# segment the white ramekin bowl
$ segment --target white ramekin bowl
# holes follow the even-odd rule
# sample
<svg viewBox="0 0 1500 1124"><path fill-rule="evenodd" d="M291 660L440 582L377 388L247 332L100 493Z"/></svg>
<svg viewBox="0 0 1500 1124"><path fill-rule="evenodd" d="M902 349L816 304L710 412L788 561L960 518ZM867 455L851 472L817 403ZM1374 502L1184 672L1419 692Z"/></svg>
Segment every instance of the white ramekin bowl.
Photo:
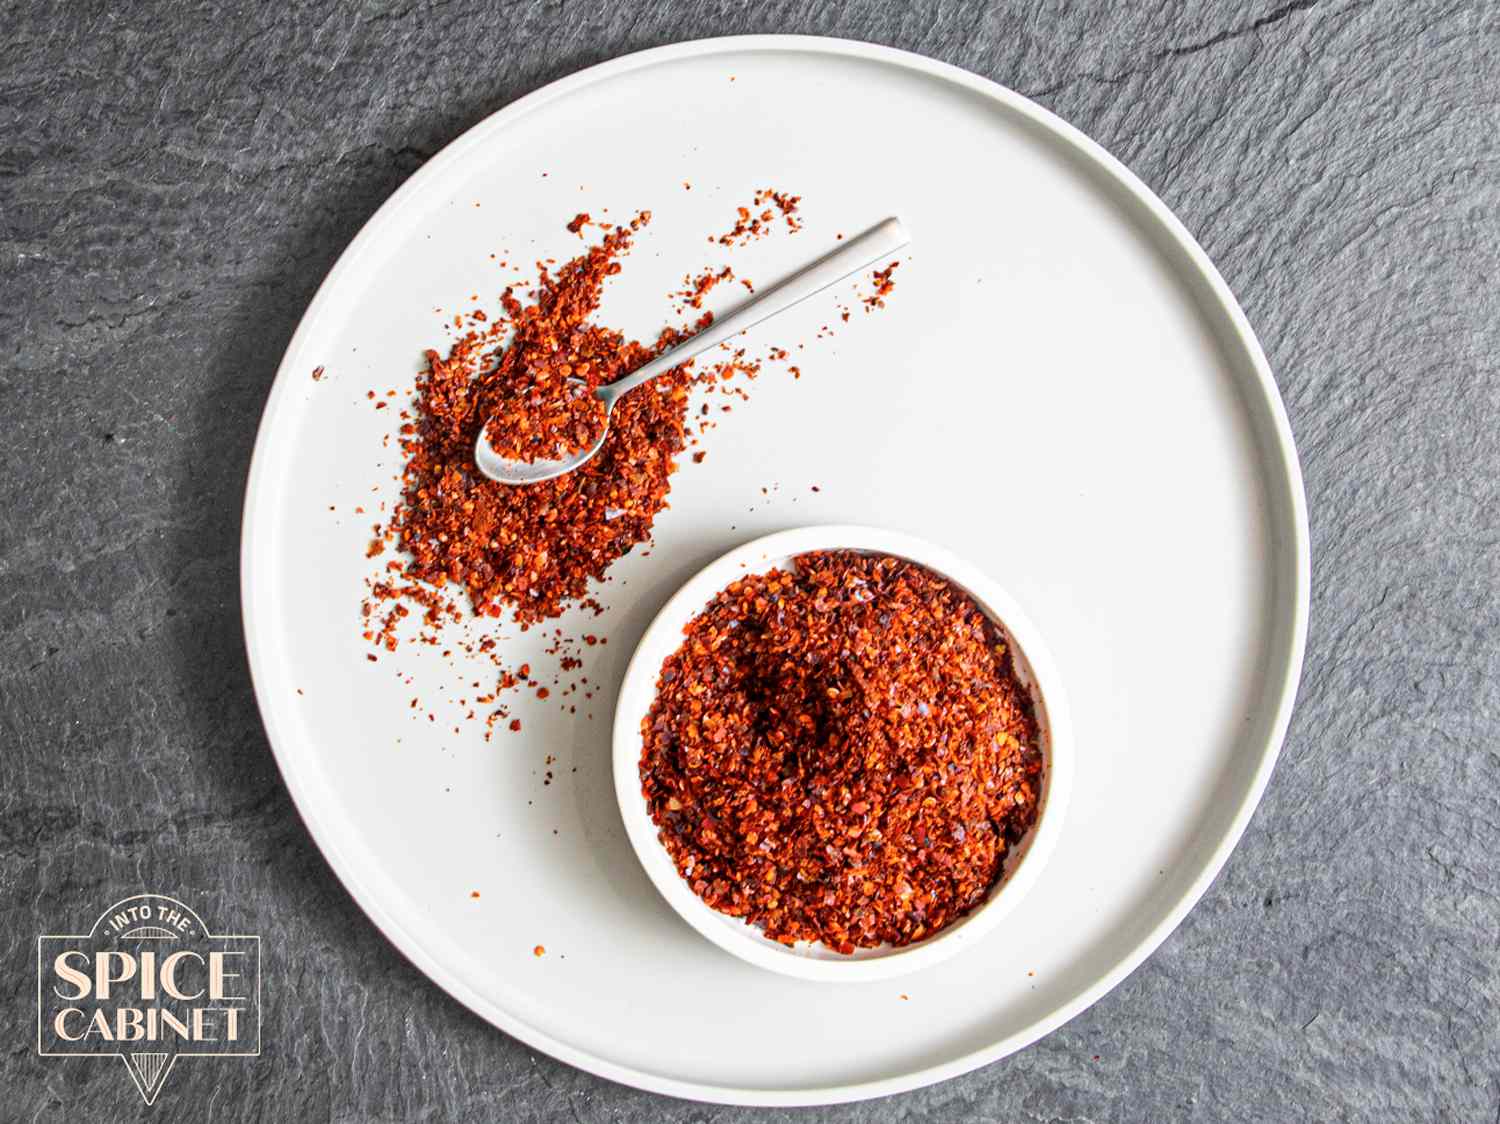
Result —
<svg viewBox="0 0 1500 1124"><path fill-rule="evenodd" d="M1071 782L1074 753L1065 699L1051 655L1020 606L979 571L942 548L903 534L875 528L833 525L809 527L776 533L739 546L698 572L666 603L642 636L626 672L617 704L613 734L613 761L617 795L626 830L637 855L656 888L685 921L717 946L759 967L803 979L854 982L891 978L927 967L973 946L1001 922L1039 877L1060 833ZM840 954L814 942L787 946L764 936L759 928L710 908L683 881L658 836L643 795L639 767L642 748L641 723L653 703L662 662L681 644L684 627L726 586L741 576L789 566L796 554L832 548L891 555L919 563L963 588L1008 638L1018 676L1032 692L1044 758L1044 783L1036 824L1009 853L1003 873L984 903L932 936L900 948L885 946Z"/></svg>

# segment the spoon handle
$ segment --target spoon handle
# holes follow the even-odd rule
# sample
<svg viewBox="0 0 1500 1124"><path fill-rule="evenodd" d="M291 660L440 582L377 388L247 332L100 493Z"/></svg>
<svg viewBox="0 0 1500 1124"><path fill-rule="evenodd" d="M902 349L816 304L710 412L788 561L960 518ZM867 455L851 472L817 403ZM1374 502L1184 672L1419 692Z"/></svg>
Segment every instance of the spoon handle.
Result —
<svg viewBox="0 0 1500 1124"><path fill-rule="evenodd" d="M786 310L909 243L910 236L898 218L891 217L753 298L695 335L625 377L597 389L595 394L608 405L639 385L688 361L761 322Z"/></svg>

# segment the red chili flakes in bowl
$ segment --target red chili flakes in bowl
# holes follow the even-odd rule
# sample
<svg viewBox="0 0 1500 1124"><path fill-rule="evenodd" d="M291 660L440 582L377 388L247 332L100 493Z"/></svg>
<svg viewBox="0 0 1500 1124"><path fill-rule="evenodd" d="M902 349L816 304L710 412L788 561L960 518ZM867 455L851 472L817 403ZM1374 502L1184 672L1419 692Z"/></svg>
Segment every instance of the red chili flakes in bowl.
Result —
<svg viewBox="0 0 1500 1124"><path fill-rule="evenodd" d="M748 921L779 942L817 941L842 953L887 943L899 947L931 936L982 903L1001 874L1008 849L1035 823L1043 766L1031 696L1017 678L1002 634L967 594L925 567L891 557L834 550L801 555L794 568L745 577L726 588L684 630L684 644L663 663L652 708L642 723L641 779L648 810L679 873L709 906Z"/></svg>

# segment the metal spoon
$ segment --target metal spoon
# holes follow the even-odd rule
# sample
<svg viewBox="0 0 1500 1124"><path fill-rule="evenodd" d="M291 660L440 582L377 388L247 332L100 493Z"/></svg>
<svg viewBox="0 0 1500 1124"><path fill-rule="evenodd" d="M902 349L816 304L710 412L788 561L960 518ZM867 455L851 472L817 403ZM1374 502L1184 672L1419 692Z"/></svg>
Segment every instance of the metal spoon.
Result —
<svg viewBox="0 0 1500 1124"><path fill-rule="evenodd" d="M608 433L608 415L621 397L650 380L677 367L755 325L786 310L887 255L905 246L911 239L899 219L892 217L844 244L743 305L622 379L599 387L594 393L605 406L605 422L592 446L565 458L527 462L499 456L492 448L481 428L475 447L475 462L483 474L504 484L532 484L556 477L582 466L600 450Z"/></svg>

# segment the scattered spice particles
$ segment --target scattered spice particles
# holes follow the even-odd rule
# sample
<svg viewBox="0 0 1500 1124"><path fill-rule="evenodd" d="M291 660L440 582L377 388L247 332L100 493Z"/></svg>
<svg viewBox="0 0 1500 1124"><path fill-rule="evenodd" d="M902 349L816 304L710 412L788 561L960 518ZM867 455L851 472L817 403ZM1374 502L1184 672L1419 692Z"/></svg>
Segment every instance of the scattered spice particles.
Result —
<svg viewBox="0 0 1500 1124"><path fill-rule="evenodd" d="M872 277L875 287L873 295L862 298L866 312L885 307L885 297L889 295L895 287L893 275L901 262L893 261L883 270L873 272Z"/></svg>
<svg viewBox="0 0 1500 1124"><path fill-rule="evenodd" d="M788 230L794 233L802 228L802 222L798 214L801 197L770 189L760 189L755 193L751 205L737 207L737 221L730 230L716 238L710 236L709 241L725 246L741 246L771 233L777 213L781 215Z"/></svg>
<svg viewBox="0 0 1500 1124"><path fill-rule="evenodd" d="M533 950L533 955L539 958L545 955L546 950L544 946L538 943Z"/></svg>
<svg viewBox="0 0 1500 1124"><path fill-rule="evenodd" d="M734 275L731 267L725 266L720 269L707 268L695 277L690 275L683 279L684 288L674 295L682 301L687 308L700 309L707 294L720 283L733 279Z"/></svg>
<svg viewBox="0 0 1500 1124"><path fill-rule="evenodd" d="M470 892L470 899L479 899L481 896L480 892L476 890Z"/></svg>
<svg viewBox="0 0 1500 1124"><path fill-rule="evenodd" d="M762 927L766 935L785 944L814 940L842 953L886 943L899 946L930 936L979 905L1002 872L1007 850L1034 824L1043 768L1031 698L1016 676L1002 634L967 595L924 567L891 557L832 550L798 556L794 570L745 577L727 587L684 630L684 643L663 663L653 706L642 723L641 787L660 839L686 883L711 907Z"/></svg>
<svg viewBox="0 0 1500 1124"><path fill-rule="evenodd" d="M801 202L801 196L795 196L780 192L767 190L758 194L757 203L763 198L768 198L773 202L782 216L788 229L793 232L800 230L803 224L797 213Z"/></svg>
<svg viewBox="0 0 1500 1124"><path fill-rule="evenodd" d="M325 371L325 367L322 365L318 365L312 372L311 376L314 381L319 381L323 378Z"/></svg>

